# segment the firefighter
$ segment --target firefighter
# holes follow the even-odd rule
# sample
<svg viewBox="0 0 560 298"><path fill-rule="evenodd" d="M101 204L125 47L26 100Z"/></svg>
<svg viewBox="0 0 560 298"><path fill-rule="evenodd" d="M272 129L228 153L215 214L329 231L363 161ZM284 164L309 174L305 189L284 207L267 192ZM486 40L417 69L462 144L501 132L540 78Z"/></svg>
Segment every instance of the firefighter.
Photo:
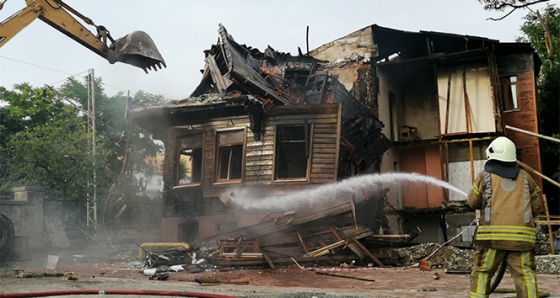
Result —
<svg viewBox="0 0 560 298"><path fill-rule="evenodd" d="M474 266L471 274L470 291L470 297L489 297L490 291L490 282L500 264L505 260L513 278L518 297L538 297L535 258L536 234L534 218L538 215L541 204L541 191L529 174L517 165L516 148L514 143L509 139L502 136L492 141L486 151L487 159L483 170L478 175L468 195L468 203L471 207L480 211L479 225L476 235L477 252L474 257Z"/></svg>

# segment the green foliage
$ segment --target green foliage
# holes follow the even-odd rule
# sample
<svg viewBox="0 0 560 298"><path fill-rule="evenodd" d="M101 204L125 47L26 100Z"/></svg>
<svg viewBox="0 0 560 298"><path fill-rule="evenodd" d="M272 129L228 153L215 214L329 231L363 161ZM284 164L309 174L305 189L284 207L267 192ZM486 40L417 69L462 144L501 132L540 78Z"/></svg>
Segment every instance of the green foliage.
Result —
<svg viewBox="0 0 560 298"><path fill-rule="evenodd" d="M88 91L86 85L73 78L69 78L57 92L48 88L34 88L27 84L16 85L13 91L0 87L0 164L0 200L13 197L11 187L29 185L44 187L50 193L62 200L75 201L74 215L83 216L84 200L91 193L94 171L98 201L98 213L104 216L103 210L112 210L118 199L132 201L139 198L138 194L146 187L145 180L136 178L134 174L140 171L150 172L156 170L146 164L145 159L161 152L161 146L153 142L149 134L134 125L130 125L125 117L129 98L121 94L109 98L103 91L101 78L95 79L95 157L92 152L93 131L90 123L93 118L87 114L88 100ZM161 101L162 97L139 91L134 100ZM108 215L114 219L115 214Z"/></svg>
<svg viewBox="0 0 560 298"><path fill-rule="evenodd" d="M525 36L517 40L519 41L530 42L537 52L543 62L538 82L538 96L539 100L538 104L539 132L544 135L556 137L560 136L560 127L559 123L560 115L560 8L555 6L548 6L542 12L532 11L524 18L525 23L520 27ZM541 157L544 174L549 177L553 177L559 181L560 177L560 170L559 166L560 156L560 147L556 142L541 140L541 146L542 150ZM546 27L550 36L551 43L547 49L545 41L545 31L541 23L541 19L546 21ZM542 18L539 20L538 12Z"/></svg>
<svg viewBox="0 0 560 298"><path fill-rule="evenodd" d="M179 180L186 178L189 173L186 162L183 160L179 160L179 164L178 173Z"/></svg>
<svg viewBox="0 0 560 298"><path fill-rule="evenodd" d="M537 14L537 11L532 11L524 17L524 23L521 27L521 31L526 35L517 39L521 42L530 42L537 52L543 62L543 66L546 70L547 67L553 67L560 62L560 8L555 6L548 6L541 12L539 12L543 19L546 19L547 27L549 33L551 37L552 47L552 53L548 53L545 41L545 32Z"/></svg>
<svg viewBox="0 0 560 298"><path fill-rule="evenodd" d="M61 192L66 199L78 199L88 192L83 187L92 181L93 165L93 157L91 150L91 134L85 133L85 129L81 123L81 119L74 117L40 125L15 134L10 141L10 145L13 150L13 160L17 165L16 172L22 179L50 190ZM106 163L106 150L98 146L94 162L101 167ZM96 182L103 185L102 181Z"/></svg>
<svg viewBox="0 0 560 298"><path fill-rule="evenodd" d="M81 118L73 107L65 103L50 90L39 88L34 88L27 84L19 84L12 92L0 87L0 98L5 104L0 110L0 161L2 170L0 174L3 182L0 186L0 192L6 200L11 195L11 188L15 186L34 185L43 187L47 190L64 194L68 200L78 200L86 192L85 187L93 172L92 157L89 148L92 136L87 134ZM104 165L104 151L101 147L98 153L99 164Z"/></svg>

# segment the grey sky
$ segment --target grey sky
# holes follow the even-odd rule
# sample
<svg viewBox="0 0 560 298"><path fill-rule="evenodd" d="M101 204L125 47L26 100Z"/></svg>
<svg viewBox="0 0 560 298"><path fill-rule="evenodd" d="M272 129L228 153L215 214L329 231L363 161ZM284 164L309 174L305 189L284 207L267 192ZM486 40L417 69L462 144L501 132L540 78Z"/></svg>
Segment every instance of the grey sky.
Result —
<svg viewBox="0 0 560 298"><path fill-rule="evenodd" d="M68 76L75 75L80 81L90 68L95 69L95 75L103 79L106 93L110 95L120 91L134 93L139 90L162 95L168 99L179 99L188 97L201 80L200 69L204 68L204 51L217 42L218 24L222 23L237 42L263 51L269 45L277 51L296 54L298 46L306 50L306 26L309 26L309 48L313 49L321 45L373 24L406 31L433 31L486 37L504 42L511 42L521 35L519 29L528 10L518 10L501 22L489 21L488 17L500 17L502 14L484 11L482 6L477 0L361 0L280 1L248 0L229 1L207 0L203 1L171 0L150 1L142 0L123 1L107 0L86 1L66 0L68 4L97 24L106 26L116 39L136 30L145 31L152 37L167 63L167 68L147 74L139 68L120 63L112 65L105 60L40 20L36 20L0 49L0 86L11 88L14 84L28 82L37 88L47 84L59 87ZM25 0L8 0L0 12L0 22L25 6ZM552 1L548 4L558 5L558 1Z"/></svg>

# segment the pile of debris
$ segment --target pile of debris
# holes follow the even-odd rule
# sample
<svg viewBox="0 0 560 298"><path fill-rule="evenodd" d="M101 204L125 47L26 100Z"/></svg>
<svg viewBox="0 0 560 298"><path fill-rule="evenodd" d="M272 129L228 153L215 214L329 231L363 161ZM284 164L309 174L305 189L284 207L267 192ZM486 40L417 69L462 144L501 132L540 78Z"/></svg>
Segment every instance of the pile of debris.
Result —
<svg viewBox="0 0 560 298"><path fill-rule="evenodd" d="M374 204L375 200L355 203L351 196L338 199L298 211L292 211L276 216L272 216L256 224L225 232L205 239L199 243L189 244L191 248L185 252L187 263L204 262L213 266L262 266L274 268L278 265L292 265L296 262L302 264L306 263L336 265L341 263L353 261L357 264L384 267L387 263L394 264L394 257L381 251L374 252L366 247L366 238L371 237L378 239L385 236L372 231L377 230L381 227L379 223L375 226L362 219L364 210L368 210L363 204ZM143 260L146 266L155 267L162 265L170 265L170 261L180 258L181 251L176 250L172 253L148 251L141 254L147 257ZM407 235L385 235L391 239L405 243L410 243L419 233Z"/></svg>
<svg viewBox="0 0 560 298"><path fill-rule="evenodd" d="M205 258L214 265L221 266L237 266L266 265L274 269L276 265L312 262L339 263L358 259L364 261L374 262L377 266L384 266L380 259L364 246L360 240L375 234L370 228L358 224L356 216L356 207L352 198L346 200L338 200L296 212L288 212L280 216L252 225L213 236L208 238L199 246L199 250L205 253Z"/></svg>
<svg viewBox="0 0 560 298"><path fill-rule="evenodd" d="M415 266L418 262L431 254L438 249L440 249L429 258L430 265L438 268L442 268L452 270L470 270L472 267L472 258L475 252L473 249L467 249L450 246L446 246L440 247L440 245L435 243L424 243L408 247L390 249L389 251L397 256L399 266Z"/></svg>
<svg viewBox="0 0 560 298"><path fill-rule="evenodd" d="M351 196L344 199L339 199L299 211L287 212L276 217L272 216L258 223L212 236L199 243L194 243L187 246L158 251L146 249L141 253L145 269L179 264L188 265L187 271L221 267L245 267L258 266L272 268L283 265L306 264L312 266L338 266L351 263L357 266L414 266L429 256L429 263L431 267L465 273L471 271L474 249L445 246L436 243L412 244L412 240L420 233L418 229L404 235L384 235L373 231L381 227L360 220L360 214L365 208L361 204L356 204ZM537 267L540 273L560 274L560 258L556 255L538 256ZM367 246L373 241L378 244L390 241L400 241L398 249L392 242L392 248L384 248L377 245L373 248ZM539 233L538 248L550 248L550 242L547 236Z"/></svg>
<svg viewBox="0 0 560 298"><path fill-rule="evenodd" d="M440 247L440 245L435 243L424 243L408 247L388 249L388 253L396 255L398 260L398 266L417 266L419 261L427 257L433 252L437 250L429 259L430 265L436 268L442 268L449 271L461 272L466 272L471 270L473 265L472 260L475 253L474 249L461 248L452 246L446 246ZM560 249L556 249L556 254L550 254L549 245L545 245L549 240L547 234L539 234L537 245L536 267L537 273L546 274L560 274L560 256L558 252ZM554 238L560 240L560 232L557 232ZM546 251L539 251L539 247L545 247Z"/></svg>

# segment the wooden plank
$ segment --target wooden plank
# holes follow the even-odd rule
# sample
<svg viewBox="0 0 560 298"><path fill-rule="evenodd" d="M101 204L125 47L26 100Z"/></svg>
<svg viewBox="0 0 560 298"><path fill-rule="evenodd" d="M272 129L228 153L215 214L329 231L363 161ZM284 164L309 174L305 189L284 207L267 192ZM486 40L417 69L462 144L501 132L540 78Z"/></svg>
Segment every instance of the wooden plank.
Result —
<svg viewBox="0 0 560 298"><path fill-rule="evenodd" d="M336 202L321 206L316 206L311 210L307 210L303 212L296 214L289 224L293 226L294 225L306 223L315 220L336 215L352 211L351 210L351 204L345 200L341 200L340 202Z"/></svg>
<svg viewBox="0 0 560 298"><path fill-rule="evenodd" d="M322 172L318 173L312 173L312 176L310 176L314 179L328 179L332 181L333 177L334 179L334 174L332 173L325 173Z"/></svg>
<svg viewBox="0 0 560 298"><path fill-rule="evenodd" d="M332 148L334 147L328 148L317 148L313 147L312 150L312 155L313 157L315 153L329 153L336 154L338 152L337 148Z"/></svg>
<svg viewBox="0 0 560 298"><path fill-rule="evenodd" d="M317 144L325 144L330 146L331 147L333 146L338 147L338 143L336 142L336 138L332 138L328 139L325 138L321 139L314 138L314 143Z"/></svg>
<svg viewBox="0 0 560 298"><path fill-rule="evenodd" d="M273 168L273 165L246 165L245 169L246 173L252 172L269 171L271 172Z"/></svg>
<svg viewBox="0 0 560 298"><path fill-rule="evenodd" d="M334 162L334 156L331 158L319 158L313 157L312 160L312 166L316 164L326 164L330 163L333 164ZM334 165L331 166L334 167Z"/></svg>
<svg viewBox="0 0 560 298"><path fill-rule="evenodd" d="M344 278L360 280L362 281L375 282L375 280L351 276L347 276L336 274L324 272L316 271L315 273L317 274L329 276Z"/></svg>
<svg viewBox="0 0 560 298"><path fill-rule="evenodd" d="M270 161L253 161L251 162L246 164L245 167L246 170L255 170L272 168L273 166L272 162Z"/></svg>
<svg viewBox="0 0 560 298"><path fill-rule="evenodd" d="M266 252L262 252L262 254L266 260L269 265L271 269L275 269L275 266L273 262Z"/></svg>
<svg viewBox="0 0 560 298"><path fill-rule="evenodd" d="M246 152L246 156L251 157L251 156L255 157L268 156L272 156L274 152L273 149L268 150L268 149L266 150L253 150Z"/></svg>
<svg viewBox="0 0 560 298"><path fill-rule="evenodd" d="M314 183L324 184L327 183L331 183L335 181L335 178L334 177L329 179L324 178L312 179L311 182Z"/></svg>
<svg viewBox="0 0 560 298"><path fill-rule="evenodd" d="M321 256L326 254L332 249L334 249L344 245L347 244L347 241L343 240L341 240L337 242L326 246L316 250L310 252L305 255L308 256L314 257L318 256Z"/></svg>
<svg viewBox="0 0 560 298"><path fill-rule="evenodd" d="M249 284L249 281L225 281L212 278L196 278L195 280L198 284L203 285L208 285L227 284L240 284L238 285L245 284Z"/></svg>
<svg viewBox="0 0 560 298"><path fill-rule="evenodd" d="M349 241L347 245L349 249L353 251L355 255L359 257L361 261L362 260L365 259L368 255L355 243L353 241Z"/></svg>
<svg viewBox="0 0 560 298"><path fill-rule="evenodd" d="M374 233L371 229L361 226L357 226L353 225L351 226L339 227L338 230L341 235L344 239L351 236L357 239L360 239L368 237L374 234Z"/></svg>
<svg viewBox="0 0 560 298"><path fill-rule="evenodd" d="M312 169L333 169L334 167L335 166L331 163L315 163L313 164L312 165Z"/></svg>
<svg viewBox="0 0 560 298"><path fill-rule="evenodd" d="M351 236L350 235L350 239L360 247L376 264L381 267L385 267L385 265L374 255L365 247L355 238Z"/></svg>
<svg viewBox="0 0 560 298"><path fill-rule="evenodd" d="M219 68L214 58L214 56L210 55L208 56L207 56L205 60L209 69L210 69L211 76L214 82L215 83L219 93L221 93L225 92L229 84L225 82L225 81L224 77Z"/></svg>
<svg viewBox="0 0 560 298"><path fill-rule="evenodd" d="M315 133L324 134L328 134L335 135L337 132L337 128L333 126L334 127L322 128L316 128L314 129Z"/></svg>
<svg viewBox="0 0 560 298"><path fill-rule="evenodd" d="M305 252L303 252L301 248L299 246L297 247L267 247L263 248L263 251L266 251L269 255L272 254L288 257L290 257L297 258L302 256Z"/></svg>

